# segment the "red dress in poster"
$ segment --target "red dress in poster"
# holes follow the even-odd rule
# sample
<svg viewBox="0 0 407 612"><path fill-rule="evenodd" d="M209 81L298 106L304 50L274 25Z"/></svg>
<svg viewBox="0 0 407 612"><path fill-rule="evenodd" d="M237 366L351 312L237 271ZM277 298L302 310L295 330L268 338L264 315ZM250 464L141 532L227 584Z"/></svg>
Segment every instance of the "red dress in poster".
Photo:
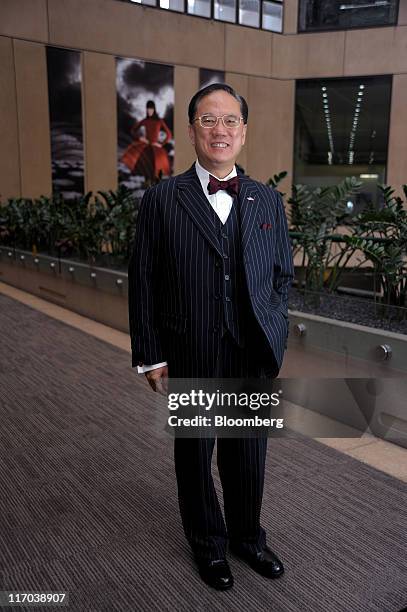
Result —
<svg viewBox="0 0 407 612"><path fill-rule="evenodd" d="M135 137L140 128L144 126L145 132L145 136L139 136L130 144L120 159L134 174L141 175L149 179L159 178L160 172L164 175L169 176L171 172L170 167L170 162L167 151L162 146L172 138L172 134L165 121L158 116L156 112L154 102L150 101L147 104L147 117L140 121L135 123L132 129L132 133ZM162 130L167 135L163 142L159 142L159 135Z"/></svg>

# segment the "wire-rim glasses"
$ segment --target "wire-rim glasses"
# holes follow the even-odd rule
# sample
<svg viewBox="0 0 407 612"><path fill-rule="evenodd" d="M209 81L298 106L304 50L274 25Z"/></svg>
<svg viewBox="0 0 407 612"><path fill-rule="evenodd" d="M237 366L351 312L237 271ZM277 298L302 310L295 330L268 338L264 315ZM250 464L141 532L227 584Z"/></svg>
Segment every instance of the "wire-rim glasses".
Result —
<svg viewBox="0 0 407 612"><path fill-rule="evenodd" d="M238 117L232 114L226 114L222 116L215 116L210 114L206 114L198 117L193 120L193 123L199 121L200 125L204 128L208 129L216 127L220 118L225 128L238 128L243 120L242 116Z"/></svg>

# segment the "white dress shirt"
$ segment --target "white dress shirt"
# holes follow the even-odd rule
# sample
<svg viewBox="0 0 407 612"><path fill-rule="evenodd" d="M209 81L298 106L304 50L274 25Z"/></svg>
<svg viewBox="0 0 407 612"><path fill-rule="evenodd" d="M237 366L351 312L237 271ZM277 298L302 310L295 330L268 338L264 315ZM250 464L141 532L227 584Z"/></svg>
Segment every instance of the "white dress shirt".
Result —
<svg viewBox="0 0 407 612"><path fill-rule="evenodd" d="M231 210L233 203L233 198L226 190L220 190L215 193L210 195L208 191L209 177L210 173L201 165L197 159L195 163L195 168L203 190L211 206L223 224L226 222ZM162 362L152 365L137 366L138 373L142 374L151 370L166 366L168 362ZM225 177L221 178L211 173L216 178L223 181L227 180L238 175L234 165L232 171Z"/></svg>
<svg viewBox="0 0 407 612"><path fill-rule="evenodd" d="M203 190L209 202L223 224L226 222L231 210L233 203L233 198L226 190L220 190L215 193L210 195L208 191L209 178L210 174L206 169L201 166L197 159L195 163L195 168ZM220 178L211 173L213 176L219 180L225 181L237 175L236 167L234 166L231 172L226 177Z"/></svg>

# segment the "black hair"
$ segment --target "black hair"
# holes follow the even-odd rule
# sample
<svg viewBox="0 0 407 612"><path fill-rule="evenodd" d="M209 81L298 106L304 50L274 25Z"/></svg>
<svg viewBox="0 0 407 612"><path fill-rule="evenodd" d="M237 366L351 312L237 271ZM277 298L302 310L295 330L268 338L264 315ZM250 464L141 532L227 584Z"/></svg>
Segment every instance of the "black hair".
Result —
<svg viewBox="0 0 407 612"><path fill-rule="evenodd" d="M194 119L199 102L206 96L215 91L221 90L225 91L235 98L239 103L242 117L245 125L247 123L248 115L248 106L246 101L243 97L236 93L232 87L224 83L214 83L199 90L192 98L189 104L188 113L189 123L192 124Z"/></svg>
<svg viewBox="0 0 407 612"><path fill-rule="evenodd" d="M146 109L149 108L153 108L154 110L153 114L150 116L147 113L147 117L152 117L153 118L158 119L159 117L156 111L155 101L151 100L151 99L147 101L146 105Z"/></svg>

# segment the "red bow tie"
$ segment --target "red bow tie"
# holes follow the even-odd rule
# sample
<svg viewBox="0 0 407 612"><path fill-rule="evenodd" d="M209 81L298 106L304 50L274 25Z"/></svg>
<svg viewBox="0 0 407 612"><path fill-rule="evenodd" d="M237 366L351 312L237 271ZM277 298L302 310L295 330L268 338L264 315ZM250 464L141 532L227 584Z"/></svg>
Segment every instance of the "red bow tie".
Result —
<svg viewBox="0 0 407 612"><path fill-rule="evenodd" d="M232 196L237 196L238 194L239 182L238 175L228 180L224 181L216 179L213 175L209 175L208 191L211 195L215 193L219 190L225 190Z"/></svg>

